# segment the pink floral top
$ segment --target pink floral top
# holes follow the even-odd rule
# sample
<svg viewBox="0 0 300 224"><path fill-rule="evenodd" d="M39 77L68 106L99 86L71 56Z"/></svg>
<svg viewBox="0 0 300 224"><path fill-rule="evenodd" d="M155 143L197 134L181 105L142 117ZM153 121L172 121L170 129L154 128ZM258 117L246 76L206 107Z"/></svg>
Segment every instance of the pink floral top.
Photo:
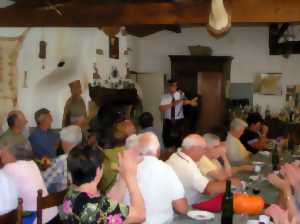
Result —
<svg viewBox="0 0 300 224"><path fill-rule="evenodd" d="M65 198L63 205L63 211L61 217L66 223L71 224L123 224L129 213L129 207L120 203L116 203L107 198L106 196L92 197L86 193L76 191L72 188L70 188Z"/></svg>

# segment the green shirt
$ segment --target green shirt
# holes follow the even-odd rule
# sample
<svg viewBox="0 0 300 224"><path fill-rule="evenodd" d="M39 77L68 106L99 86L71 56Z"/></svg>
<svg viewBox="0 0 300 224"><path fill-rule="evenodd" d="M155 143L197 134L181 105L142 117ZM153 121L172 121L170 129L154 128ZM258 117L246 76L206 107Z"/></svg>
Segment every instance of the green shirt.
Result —
<svg viewBox="0 0 300 224"><path fill-rule="evenodd" d="M15 133L10 129L7 130L7 131L3 133L0 137L0 146L2 146L7 145L12 147L12 151L17 160L28 159L32 158L32 148L30 143L26 137L21 133ZM13 147L15 146L21 146L19 147Z"/></svg>
<svg viewBox="0 0 300 224"><path fill-rule="evenodd" d="M117 178L118 172L115 170L118 165L118 154L124 151L125 149L125 147L116 147L112 149L108 149L104 150L105 158L103 162L103 174L99 187L102 194L105 194L109 192L115 183Z"/></svg>
<svg viewBox="0 0 300 224"><path fill-rule="evenodd" d="M82 97L78 98L80 99L75 99L71 97L67 100L67 101L65 105L63 119L63 127L69 126L71 122L70 120L72 116L78 116L82 115L86 117L87 115L86 106L84 101Z"/></svg>

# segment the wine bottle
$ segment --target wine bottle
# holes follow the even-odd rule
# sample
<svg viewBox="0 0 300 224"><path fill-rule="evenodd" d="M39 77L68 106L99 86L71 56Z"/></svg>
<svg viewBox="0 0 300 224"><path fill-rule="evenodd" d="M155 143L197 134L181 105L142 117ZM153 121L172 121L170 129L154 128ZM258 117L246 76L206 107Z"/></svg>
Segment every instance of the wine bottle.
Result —
<svg viewBox="0 0 300 224"><path fill-rule="evenodd" d="M226 190L225 194L223 198L222 205L222 211L221 224L232 224L233 222L233 217L234 213L233 208L233 195L231 191L231 180L227 180L226 183Z"/></svg>
<svg viewBox="0 0 300 224"><path fill-rule="evenodd" d="M273 171L278 171L279 169L279 154L277 146L278 144L276 143L272 150L272 163Z"/></svg>

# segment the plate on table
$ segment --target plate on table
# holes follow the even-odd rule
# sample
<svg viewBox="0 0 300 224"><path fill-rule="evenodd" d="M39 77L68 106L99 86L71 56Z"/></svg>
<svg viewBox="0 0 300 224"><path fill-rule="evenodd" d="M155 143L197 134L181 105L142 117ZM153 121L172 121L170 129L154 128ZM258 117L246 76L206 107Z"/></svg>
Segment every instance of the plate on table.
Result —
<svg viewBox="0 0 300 224"><path fill-rule="evenodd" d="M248 219L247 224L258 224L261 222L258 220L249 220ZM274 223L270 221L269 224L273 224Z"/></svg>
<svg viewBox="0 0 300 224"><path fill-rule="evenodd" d="M195 220L201 221L202 220L211 220L215 218L215 215L213 213L205 211L197 210L192 210L187 213L187 216Z"/></svg>
<svg viewBox="0 0 300 224"><path fill-rule="evenodd" d="M255 165L261 166L265 164L264 162L260 161L253 161L252 164Z"/></svg>
<svg viewBox="0 0 300 224"><path fill-rule="evenodd" d="M257 175L251 175L253 176L249 176L248 178L253 181L258 181L259 180L259 176Z"/></svg>
<svg viewBox="0 0 300 224"><path fill-rule="evenodd" d="M272 154L268 151L259 151L258 153L265 156L270 156Z"/></svg>

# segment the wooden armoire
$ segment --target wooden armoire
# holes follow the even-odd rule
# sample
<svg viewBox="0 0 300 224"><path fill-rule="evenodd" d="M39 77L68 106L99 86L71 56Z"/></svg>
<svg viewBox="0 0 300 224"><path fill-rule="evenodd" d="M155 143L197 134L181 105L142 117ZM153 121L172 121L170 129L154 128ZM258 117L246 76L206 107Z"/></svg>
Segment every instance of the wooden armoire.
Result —
<svg viewBox="0 0 300 224"><path fill-rule="evenodd" d="M226 109L226 87L230 79L231 63L233 58L229 56L188 56L170 55L171 65L171 76L178 81L178 85L181 90L185 92L186 96L191 99L192 98L198 96L199 100L199 104L198 108L185 108L186 125L188 132L192 132L196 131L202 134L205 133L215 126L219 126L224 124Z"/></svg>

